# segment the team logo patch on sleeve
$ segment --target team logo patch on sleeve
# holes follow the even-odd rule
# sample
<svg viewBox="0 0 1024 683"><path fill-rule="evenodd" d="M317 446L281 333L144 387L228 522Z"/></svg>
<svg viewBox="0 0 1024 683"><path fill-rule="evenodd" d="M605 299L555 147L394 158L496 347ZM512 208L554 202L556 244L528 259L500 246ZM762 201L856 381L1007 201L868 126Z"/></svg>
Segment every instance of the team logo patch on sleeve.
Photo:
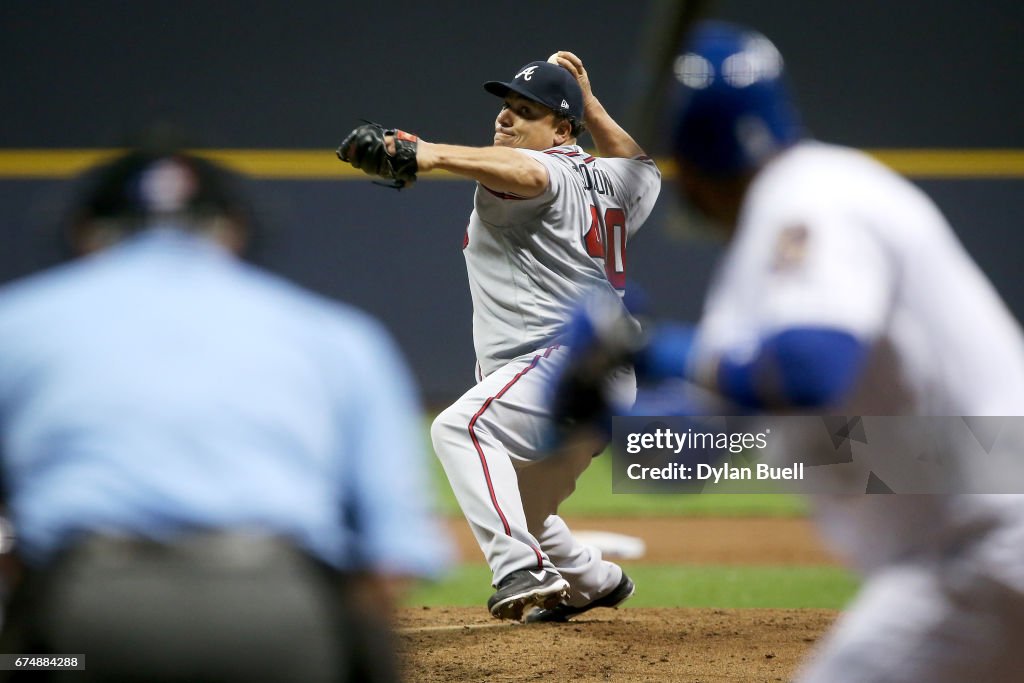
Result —
<svg viewBox="0 0 1024 683"><path fill-rule="evenodd" d="M771 267L773 272L783 272L795 270L800 267L806 258L810 233L805 225L795 225L784 228L779 234L775 244Z"/></svg>

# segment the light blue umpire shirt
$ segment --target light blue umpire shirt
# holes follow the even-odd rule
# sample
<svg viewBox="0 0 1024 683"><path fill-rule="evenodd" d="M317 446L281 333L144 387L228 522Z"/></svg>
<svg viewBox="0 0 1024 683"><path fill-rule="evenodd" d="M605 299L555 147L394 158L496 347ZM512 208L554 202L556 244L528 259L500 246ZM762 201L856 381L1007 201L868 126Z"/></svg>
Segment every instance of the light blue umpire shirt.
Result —
<svg viewBox="0 0 1024 683"><path fill-rule="evenodd" d="M285 535L339 570L366 569L413 575L434 575L447 564L451 547L431 514L420 411L406 366L389 335L369 316L312 294L238 260L203 237L168 228L151 229L101 253L0 288L0 424L3 483L20 550L30 564L42 564L83 534L136 535L161 540L189 530L233 529Z"/></svg>

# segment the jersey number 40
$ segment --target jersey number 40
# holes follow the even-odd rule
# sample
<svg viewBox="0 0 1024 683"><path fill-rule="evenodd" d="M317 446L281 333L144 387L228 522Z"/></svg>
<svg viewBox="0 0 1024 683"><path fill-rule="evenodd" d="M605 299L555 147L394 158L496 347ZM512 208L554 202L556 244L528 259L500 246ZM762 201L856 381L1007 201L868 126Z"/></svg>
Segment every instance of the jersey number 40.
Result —
<svg viewBox="0 0 1024 683"><path fill-rule="evenodd" d="M626 215L622 209L615 207L606 208L602 222L598 207L590 205L591 223L584 237L584 241L587 253L591 257L604 259L606 276L615 289L624 291L626 278Z"/></svg>

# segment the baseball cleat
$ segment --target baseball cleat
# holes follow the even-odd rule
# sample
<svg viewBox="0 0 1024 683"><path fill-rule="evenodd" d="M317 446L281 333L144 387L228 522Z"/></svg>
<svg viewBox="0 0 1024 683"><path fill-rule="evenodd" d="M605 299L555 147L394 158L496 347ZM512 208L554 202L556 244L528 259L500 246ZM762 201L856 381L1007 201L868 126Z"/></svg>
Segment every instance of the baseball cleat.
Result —
<svg viewBox="0 0 1024 683"><path fill-rule="evenodd" d="M523 569L512 572L500 581L495 592L488 601L488 607L492 616L499 619L521 620L524 612L528 606L536 606L542 609L554 608L568 595L569 583L555 572L546 570L533 570Z"/></svg>
<svg viewBox="0 0 1024 683"><path fill-rule="evenodd" d="M578 615L598 607L615 608L619 606L635 593L635 584L624 572L622 578L614 589L604 596L596 599L585 605L578 607L571 606L563 602L550 607L543 607L535 609L526 616L525 623L556 622L565 622Z"/></svg>

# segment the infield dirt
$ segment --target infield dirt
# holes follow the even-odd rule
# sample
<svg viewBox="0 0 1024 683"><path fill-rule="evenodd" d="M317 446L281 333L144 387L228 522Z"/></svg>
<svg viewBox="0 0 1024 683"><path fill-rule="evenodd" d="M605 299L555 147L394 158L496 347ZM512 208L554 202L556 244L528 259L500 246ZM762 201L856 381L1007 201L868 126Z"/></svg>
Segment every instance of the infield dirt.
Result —
<svg viewBox="0 0 1024 683"><path fill-rule="evenodd" d="M404 608L399 615L400 648L405 660L408 681L418 683L565 681L573 683L653 681L694 683L788 681L810 649L838 615L832 610L643 608L599 610L566 624L523 625L497 622L481 607ZM640 536L649 548L645 560L653 563L810 565L834 563L815 538L810 523L802 519L641 518L622 520L569 520L573 529L598 529ZM480 555L461 519L451 525L465 559L478 562Z"/></svg>

